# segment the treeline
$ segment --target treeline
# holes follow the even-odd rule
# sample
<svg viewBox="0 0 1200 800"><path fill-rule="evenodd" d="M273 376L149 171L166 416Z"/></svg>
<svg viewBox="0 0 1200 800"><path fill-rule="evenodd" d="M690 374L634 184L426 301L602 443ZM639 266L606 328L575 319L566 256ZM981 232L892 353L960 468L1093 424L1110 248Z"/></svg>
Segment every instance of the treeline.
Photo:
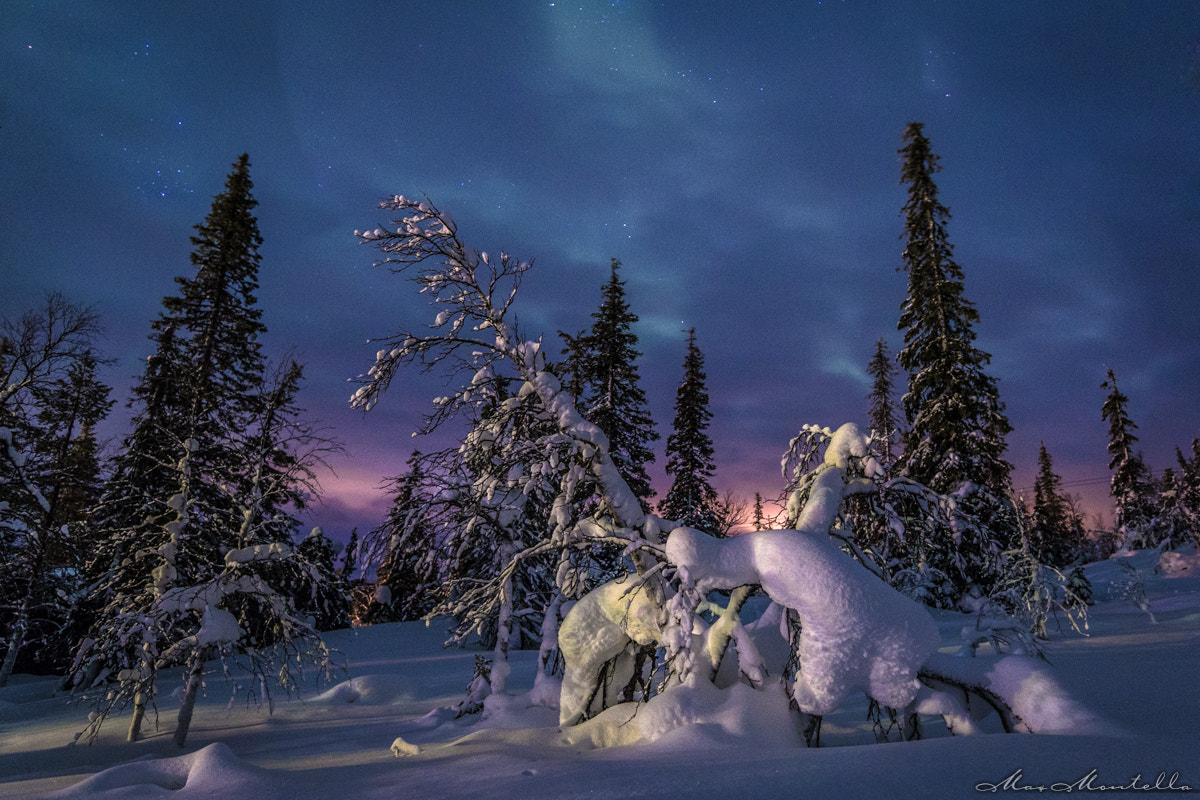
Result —
<svg viewBox="0 0 1200 800"><path fill-rule="evenodd" d="M721 537L747 521L757 528L792 527L821 491L817 468L833 437L830 428L804 426L785 453L784 511L777 520L717 489L704 360L695 329L688 333L665 455L670 487L657 502L646 471L660 437L639 383L636 323L615 258L590 330L558 334L557 354L542 341L519 342L507 316L528 263L467 250L450 218L428 203L395 197L382 206L401 215L392 228L360 232L396 271L407 271L440 309L432 333L405 331L387 338L353 403L370 409L406 365L441 369L462 384L433 403L422 433L453 420L466 421L466 436L447 450L413 454L404 473L392 479L389 516L343 554L318 530L305 533L298 517L317 490L315 471L339 446L308 421L298 403L303 368L290 359L270 364L258 341L266 329L255 297L260 244L247 156L241 156L193 239L192 267L151 325L153 352L129 398L133 426L110 459L103 458L94 431L115 403L98 378L100 325L94 313L57 296L4 326L0 341L0 626L5 645L0 686L16 671L64 674L63 687L90 699L94 710L84 735L94 737L111 712L132 709L129 739L136 739L165 667L182 667L187 680L175 739L183 743L206 661L226 658L290 691L298 670L332 667L319 632L346 625L444 616L452 622L452 640L493 647L491 666L481 661L480 686L502 691L509 649L542 644L541 666L553 672L556 625L570 604L614 577L668 575L660 534L679 524ZM941 168L919 123L906 128L901 154L908 286L898 323L904 342L895 359L880 338L867 369L874 382L867 403L871 448L831 530L855 556L893 587L934 606L967 608L1020 618L1037 634L1055 607L1078 613L1090 594L1079 565L1126 547L1177 547L1200 540L1200 438L1156 482L1139 455L1127 401L1110 370L1101 415L1109 423L1116 524L1110 532L1089 532L1042 446L1032 502L1013 496L1005 438L1011 430L986 354L974 345L978 312L966 298L933 175Z"/></svg>
<svg viewBox="0 0 1200 800"><path fill-rule="evenodd" d="M1037 630L1054 608L1083 608L1091 597L1080 564L1113 554L1120 547L1179 546L1200 536L1200 487L1195 454L1155 485L1133 451L1128 418L1113 428L1112 445L1117 525L1110 531L1088 530L1077 502L1065 492L1043 445L1033 498L1015 495L1005 439L1011 430L996 381L987 372L991 356L974 345L979 314L964 292L964 272L955 260L934 175L941 167L919 122L905 129L900 181L908 187L903 262L909 284L897 324L904 344L894 358L881 338L867 369L874 382L867 402L873 452L870 491L848 499L836 525L848 546L892 585L930 604L1021 616ZM365 619L415 619L443 613L459 621L458 639L476 635L488 644L508 634L513 646L537 641L550 611L632 565L607 556L596 542L572 544L554 531L577 530L590 518L604 519L606 499L576 441L562 432L555 409L539 405L525 365L501 374L505 347L486 339L516 294L501 305L490 298L507 279L516 285L527 266L509 256L471 260L452 220L430 204L397 196L381 206L399 214L392 227L361 231L360 237L378 247L387 266L410 275L441 307L434 337L410 331L387 338L358 401L365 409L376 403L395 372L412 362L469 380L457 393L436 400L423 433L454 417L470 430L456 447L434 454L416 454L394 484L392 513L367 539L371 560L379 565L377 591L367 597ZM581 416L605 433L616 470L647 513L652 509L642 466L651 460L654 438L637 381L629 307L614 265L591 331L564 336L557 361L538 342L537 369L549 372L567 390ZM673 486L656 509L659 516L720 534L732 517L759 527L794 525L804 508L788 507L779 519L768 520L756 495L752 516L742 504L721 502L712 486L712 448L704 430L710 418L701 357L692 331L667 451ZM833 432L807 425L788 448L788 481L779 498L807 498L812 474ZM441 273L425 259L451 259L456 269ZM474 307L463 298L481 292ZM1111 394L1102 416L1110 419Z"/></svg>

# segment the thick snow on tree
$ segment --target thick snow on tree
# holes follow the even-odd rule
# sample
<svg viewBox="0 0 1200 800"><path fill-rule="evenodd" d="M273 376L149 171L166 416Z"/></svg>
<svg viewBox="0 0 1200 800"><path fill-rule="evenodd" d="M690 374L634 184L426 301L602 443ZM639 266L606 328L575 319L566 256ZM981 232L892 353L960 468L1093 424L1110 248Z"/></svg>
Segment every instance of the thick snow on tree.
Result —
<svg viewBox="0 0 1200 800"><path fill-rule="evenodd" d="M510 312L520 281L531 265L502 252L498 257L468 250L458 236L454 219L428 202L396 196L380 204L383 209L401 214L390 226L355 233L385 254L380 264L410 275L438 308L431 331L406 329L382 341L374 363L351 400L353 406L370 410L402 367L415 363L428 370L440 367L461 382L452 393L437 400L423 430L427 432L448 419L465 415L472 427L438 479L460 475L437 496L439 504L459 503L473 521L456 532L462 547L495 546L491 574L476 579L474 587L453 599L455 616L478 622L495 615L498 630L492 685L503 683L507 643L502 632L525 610L514 604L514 582L531 562L553 555L555 596L542 599L543 610L585 591L594 583L586 554L605 544L626 552L639 573L651 571L664 523L645 511L642 498L628 485L611 451L611 440L598 425L584 417L547 362L542 342L523 339Z"/></svg>
<svg viewBox="0 0 1200 800"><path fill-rule="evenodd" d="M715 540L695 531L679 528L668 537L667 556L702 593L757 583L777 604L796 611L802 624L797 655L799 666L793 687L793 698L802 712L819 715L830 713L855 690L861 690L880 703L901 709L913 700L919 687L916 673L938 643L936 627L925 608L895 591L840 550L825 530L773 531L756 532L726 540Z"/></svg>
<svg viewBox="0 0 1200 800"><path fill-rule="evenodd" d="M773 601L799 615L802 629L795 653L799 664L791 694L802 712L820 715L833 710L853 689L861 689L883 704L904 708L918 691L917 670L937 645L937 631L926 610L890 587L839 549L829 535L844 496L871 485L863 479L847 478L851 460L868 458L867 439L850 423L834 433L812 491L797 515L797 531L758 531L722 541L688 528L675 529L668 537L665 554L687 592L702 598L713 591L758 584ZM643 644L656 633L648 594L617 582L589 595L569 614L563 626L564 633L587 627L594 636L573 635L560 643L567 665L559 716L563 724L576 723L591 701L596 661L617 654L630 640ZM671 648L690 653L688 616L682 626L666 636L675 638ZM683 666L684 679L691 668Z"/></svg>

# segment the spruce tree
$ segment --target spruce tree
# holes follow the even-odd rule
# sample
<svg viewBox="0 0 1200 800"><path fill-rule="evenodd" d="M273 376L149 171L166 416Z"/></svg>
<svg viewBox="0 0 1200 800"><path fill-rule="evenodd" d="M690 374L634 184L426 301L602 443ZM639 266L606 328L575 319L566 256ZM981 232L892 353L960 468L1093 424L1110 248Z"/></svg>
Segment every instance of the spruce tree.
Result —
<svg viewBox="0 0 1200 800"><path fill-rule="evenodd" d="M752 522L755 531L766 530L766 522L762 501L762 497L760 492L755 492L753 509L752 513L753 517Z"/></svg>
<svg viewBox="0 0 1200 800"><path fill-rule="evenodd" d="M117 681L98 697L87 735L93 737L112 710L133 705L128 739L138 739L144 711L153 703L160 668L183 663L187 672L175 741L184 744L206 660L221 654L245 655L254 674L274 674L282 685L300 661L301 650L321 663L326 659L310 619L297 612L287 588L311 577L317 583L323 571L289 543L307 492L315 490L314 466L333 446L302 421L295 401L302 370L293 362L269 373L257 339L265 331L256 299L260 239L247 157L242 155L192 240L194 276L176 278L180 293L163 299L164 313L153 323L155 351L134 391L134 427L117 458L98 511L104 540L90 568L93 586L90 630L78 649L72 673L77 684L87 685L104 673Z"/></svg>
<svg viewBox="0 0 1200 800"><path fill-rule="evenodd" d="M622 263L614 258L611 262L610 280L603 288L601 306L593 315L593 327L578 345L577 368L582 376L585 389L583 406L585 418L600 428L609 438L609 454L624 480L641 502L644 512L649 512L649 501L654 495L645 466L655 460L651 445L659 438L648 410L636 363L641 354L637 349L638 339L632 328L639 318L631 311L625 296L625 285L618 274Z"/></svg>
<svg viewBox="0 0 1200 800"><path fill-rule="evenodd" d="M897 371L884 339L877 340L875 352L867 367L867 373L872 379L872 388L868 398L869 403L868 418L877 457L886 474L890 475L891 469L896 460L900 426L893 396L894 381Z"/></svg>
<svg viewBox="0 0 1200 800"><path fill-rule="evenodd" d="M417 620L423 618L444 599L443 583L439 574L439 550L432 515L428 513L431 500L424 471L425 459L419 451L414 451L407 462L408 470L394 480L392 506L384 523L364 538L368 559L377 563L375 588L364 612L365 621L370 623Z"/></svg>
<svg viewBox="0 0 1200 800"><path fill-rule="evenodd" d="M707 430L712 417L706 383L703 355L696 343L695 332L693 327L688 335L683 378L677 391L673 429L666 442L666 472L675 479L658 509L659 514L680 524L713 534L718 534L717 504L718 496L710 482L715 470L713 444Z"/></svg>
<svg viewBox="0 0 1200 800"><path fill-rule="evenodd" d="M1064 568L1076 557L1078 548L1081 543L1077 540L1070 513L1062 493L1061 479L1053 470L1052 459L1043 442L1039 450L1038 461L1039 471L1035 479L1033 508L1029 537L1033 551L1040 563L1060 569Z"/></svg>
<svg viewBox="0 0 1200 800"><path fill-rule="evenodd" d="M1200 437L1192 440L1191 449L1192 455L1190 459L1186 457L1181 449L1176 448L1176 455L1179 468L1178 473L1178 505L1186 524L1186 532L1200 548Z"/></svg>
<svg viewBox="0 0 1200 800"><path fill-rule="evenodd" d="M1119 535L1126 546L1135 548L1151 546L1152 505L1149 500L1151 489L1150 475L1139 453L1133 448L1138 440L1134 432L1138 428L1129 416L1127 406L1130 399L1120 391L1113 370L1109 367L1106 380L1100 386L1109 391L1102 408L1102 419L1109 423L1109 441L1107 447L1110 457L1109 469L1113 471L1110 492L1116 507L1116 525Z"/></svg>
<svg viewBox="0 0 1200 800"><path fill-rule="evenodd" d="M1011 465L1004 459L1005 437L1011 430L995 381L985 371L991 357L974 345L979 314L963 292L964 273L955 260L945 227L951 213L940 201L933 175L941 169L938 156L934 154L919 122L908 124L903 135L901 183L908 185L908 197L903 209L906 230L902 264L908 276L908 287L898 326L904 333L904 345L897 358L908 376L908 390L902 399L907 426L900 466L901 474L944 496L958 493L954 514L958 518L951 529L943 529L932 544L931 565L951 577L955 592L964 593L976 585L985 595L999 578L1004 552L1015 541L1014 510L1009 499Z"/></svg>
<svg viewBox="0 0 1200 800"><path fill-rule="evenodd" d="M919 124L913 122L904 131L901 182L908 185L908 199L904 207L906 245L903 252L904 268L908 274L908 289L898 326L904 333L904 346L898 360L909 376L909 386L902 403L909 428L902 463L905 475L943 494L955 491L967 482L985 488L998 498L1008 493L1011 465L1004 460L1005 437L1011 430L994 380L985 371L991 356L975 347L974 325L980 320L977 310L963 295L964 273L956 261L944 227L951 213L940 201L932 175L942 168Z"/></svg>

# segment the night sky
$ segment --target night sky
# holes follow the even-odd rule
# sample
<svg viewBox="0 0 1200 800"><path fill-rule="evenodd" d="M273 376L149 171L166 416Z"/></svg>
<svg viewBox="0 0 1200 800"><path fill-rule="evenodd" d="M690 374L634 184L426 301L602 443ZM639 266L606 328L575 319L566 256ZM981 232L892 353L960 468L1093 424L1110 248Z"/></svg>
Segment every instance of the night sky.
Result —
<svg viewBox="0 0 1200 800"><path fill-rule="evenodd" d="M348 407L352 378L369 368L375 349L366 341L434 318L410 282L372 266L375 254L351 233L389 221L376 207L382 196L425 194L455 217L467 245L536 261L515 308L523 330L558 346L556 332L588 328L613 257L620 258L643 354L638 368L662 437L651 473L662 496L668 485L661 466L689 327L705 353L720 490L778 496L780 455L802 424L863 421L870 384L864 370L879 337L900 348L896 323L905 290L898 149L906 122L921 121L944 168L936 177L968 297L980 312L977 345L987 352L1014 430L1008 440L1016 487L1031 487L1042 440L1068 487L1107 514L1107 429L1100 416L1106 365L1115 370L1150 466L1161 471L1200 429L1200 2L633 2L71 2L6 2L0 36L0 316L17 317L52 290L97 309L107 328L100 350L115 361L103 374L119 402L108 436L126 433L128 388L151 350L147 336L176 275L191 274L189 240L239 153L249 152L263 246L259 298L273 359L293 348L307 368L301 404L348 447L310 520L337 538L378 525L388 502L379 487L421 443L410 435L443 387L439 380L410 373L367 416Z"/></svg>

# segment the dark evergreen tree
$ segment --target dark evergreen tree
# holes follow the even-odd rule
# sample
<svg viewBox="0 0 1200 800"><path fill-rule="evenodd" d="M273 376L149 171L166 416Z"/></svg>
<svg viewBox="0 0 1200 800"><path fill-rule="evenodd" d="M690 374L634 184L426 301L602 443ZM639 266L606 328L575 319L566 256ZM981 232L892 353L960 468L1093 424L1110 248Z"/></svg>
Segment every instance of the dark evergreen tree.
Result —
<svg viewBox="0 0 1200 800"><path fill-rule="evenodd" d="M1011 465L1003 458L1010 429L995 381L984 371L991 357L974 346L978 312L963 294L963 271L955 261L945 228L950 212L940 201L933 176L941 167L919 122L908 124L903 136L901 182L908 185L908 198L903 208L905 231L904 268L908 275L908 289L899 322L905 342L897 360L908 375L908 390L902 401L908 428L899 465L903 475L943 496L956 494L953 528L940 530L927 551L929 565L950 577L956 593L965 593L974 586L985 594L996 584L1003 561L1003 552L1015 543L1014 512L1009 498Z"/></svg>
<svg viewBox="0 0 1200 800"><path fill-rule="evenodd" d="M357 528L353 528L343 554L342 559L342 563L339 569L344 578L348 581L353 581L354 574L358 567L359 538Z"/></svg>
<svg viewBox="0 0 1200 800"><path fill-rule="evenodd" d="M374 592L367 602L363 618L368 624L422 619L445 599L442 577L439 573L439 550L431 506L436 495L432 496L426 483L423 455L415 450L407 461L408 471L395 479L391 492L393 499L387 518L383 524L364 539L369 559L378 562Z"/></svg>
<svg viewBox="0 0 1200 800"><path fill-rule="evenodd" d="M186 678L175 742L184 744L206 660L219 655L246 655L254 672L275 675L284 686L302 651L321 664L328 659L309 618L296 610L290 589L303 579L319 584L323 571L290 543L307 493L316 490L314 468L333 445L302 420L295 402L302 371L293 361L269 373L257 339L265 331L256 299L260 241L247 156L241 156L192 241L195 276L176 279L181 293L163 299L164 313L153 323L155 352L134 392L135 424L115 462L114 474L105 489L99 510L103 542L91 566L94 605L90 629L76 655L72 678L85 686L104 673L117 682L98 697L88 736L94 736L111 711L131 704L134 710L128 738L136 740L147 705L153 703L158 672L167 665L185 665Z"/></svg>
<svg viewBox="0 0 1200 800"><path fill-rule="evenodd" d="M1033 508L1029 536L1031 548L1040 563L1060 569L1066 568L1076 557L1082 544L1062 492L1061 479L1053 470L1052 459L1043 442L1039 450L1038 461L1039 471L1035 479Z"/></svg>
<svg viewBox="0 0 1200 800"><path fill-rule="evenodd" d="M876 456L886 475L890 476L892 467L897 459L900 434L900 423L893 396L894 382L897 372L884 338L877 340L875 352L867 367L867 373L872 379L872 389L868 397L869 406L868 415Z"/></svg>
<svg viewBox="0 0 1200 800"><path fill-rule="evenodd" d="M755 530L765 530L767 524L762 503L762 497L760 492L756 492L754 496L753 515L752 523Z"/></svg>
<svg viewBox="0 0 1200 800"><path fill-rule="evenodd" d="M908 289L898 326L904 333L904 346L899 355L900 365L908 372L909 384L903 403L908 426L902 465L906 475L941 493L955 492L966 482L985 488L997 498L1008 494L1011 466L1004 458L1005 436L1011 431L995 381L985 371L991 356L975 347L973 326L980 320L975 306L963 296L963 273L956 261L944 227L951 213L940 201L932 175L940 170L939 158L933 152L920 124L913 122L904 131L901 182L908 185L908 199L904 207L906 245L902 256L908 277Z"/></svg>
<svg viewBox="0 0 1200 800"><path fill-rule="evenodd" d="M1110 457L1109 469L1113 471L1110 492L1116 507L1116 524L1118 535L1127 547L1137 548L1155 545L1151 529L1153 516L1150 474L1139 453L1133 448L1138 440L1134 432L1138 428L1127 413L1129 398L1120 391L1113 371L1110 367L1101 387L1109 391L1102 409L1102 419L1109 423L1109 441L1107 447Z"/></svg>
<svg viewBox="0 0 1200 800"><path fill-rule="evenodd" d="M1173 468L1165 468L1158 482L1157 489L1157 502L1155 526L1156 537L1161 545L1168 549L1174 549L1193 540L1190 523L1186 509L1183 504L1185 494L1184 475Z"/></svg>
<svg viewBox="0 0 1200 800"><path fill-rule="evenodd" d="M619 275L621 262L614 258L611 263L610 281L603 287L601 306L592 316L594 321L590 332L576 343L577 354L574 360L584 388L583 410L585 418L600 428L609 438L609 454L629 488L641 499L644 512L649 512L649 501L654 495L645 466L655 461L651 445L659 438L648 410L636 363L641 354L637 350L638 338L631 328L639 319L631 310L625 298L625 286Z"/></svg>
<svg viewBox="0 0 1200 800"><path fill-rule="evenodd" d="M327 631L348 627L350 623L350 582L335 568L336 552L335 544L325 535L320 527L315 527L295 548L309 570L296 572L294 577L286 587L298 612L310 616L317 631Z"/></svg>
<svg viewBox="0 0 1200 800"><path fill-rule="evenodd" d="M1191 449L1192 455L1189 460L1179 448L1175 450L1179 467L1178 476L1179 495L1177 503L1186 524L1186 530L1198 547L1200 547L1200 437L1192 440Z"/></svg>
<svg viewBox="0 0 1200 800"><path fill-rule="evenodd" d="M709 406L703 355L696 343L695 331L692 327L688 335L683 378L677 391L673 429L666 442L666 472L675 478L657 510L662 517L716 535L721 526L717 518L718 494L710 483L715 470L713 443L707 432L712 416Z"/></svg>

